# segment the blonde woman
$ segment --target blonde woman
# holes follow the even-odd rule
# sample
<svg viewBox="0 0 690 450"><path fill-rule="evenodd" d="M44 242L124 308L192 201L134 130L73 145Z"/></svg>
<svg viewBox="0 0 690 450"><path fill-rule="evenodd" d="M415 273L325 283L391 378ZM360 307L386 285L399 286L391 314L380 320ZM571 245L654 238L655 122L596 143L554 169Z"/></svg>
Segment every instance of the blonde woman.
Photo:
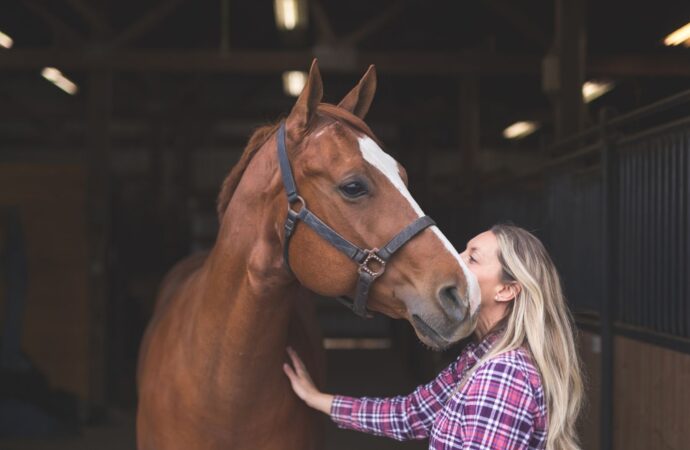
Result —
<svg viewBox="0 0 690 450"><path fill-rule="evenodd" d="M298 356L288 348L294 368L286 363L284 369L296 394L310 406L329 415L338 426L401 440L429 438L429 449L538 449L561 450L579 449L576 433L576 420L580 409L583 389L579 363L574 342L572 319L567 308L556 269L541 242L526 230L511 225L498 225L473 238L461 255L477 278L481 289L482 299L473 342L468 345L457 359L431 382L417 388L409 395L390 398L356 398L322 393L316 389Z"/></svg>

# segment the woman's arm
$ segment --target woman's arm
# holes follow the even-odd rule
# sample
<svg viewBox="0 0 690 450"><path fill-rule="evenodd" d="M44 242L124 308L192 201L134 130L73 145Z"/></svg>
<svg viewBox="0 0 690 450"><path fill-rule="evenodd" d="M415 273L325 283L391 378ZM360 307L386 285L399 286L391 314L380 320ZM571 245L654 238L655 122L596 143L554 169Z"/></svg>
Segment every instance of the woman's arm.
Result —
<svg viewBox="0 0 690 450"><path fill-rule="evenodd" d="M397 440L420 439L428 437L431 426L437 413L443 406L454 388L456 382L455 363L448 367L431 382L417 388L409 395L390 398L355 398L343 396L337 396L321 393L313 384L301 361L294 351L287 349L295 368L294 370L286 363L283 367L297 395L310 406L330 415L338 426L378 435L383 435Z"/></svg>

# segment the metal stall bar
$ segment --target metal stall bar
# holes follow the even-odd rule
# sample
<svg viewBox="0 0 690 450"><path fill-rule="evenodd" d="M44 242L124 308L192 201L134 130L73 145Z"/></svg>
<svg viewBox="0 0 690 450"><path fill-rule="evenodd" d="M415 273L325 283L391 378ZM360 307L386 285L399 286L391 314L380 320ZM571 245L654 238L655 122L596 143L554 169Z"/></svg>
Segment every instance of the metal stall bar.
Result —
<svg viewBox="0 0 690 450"><path fill-rule="evenodd" d="M614 317L618 292L617 249L618 238L617 234L618 224L618 163L614 145L607 132L608 113L605 109L600 117L601 167L601 176L602 180L601 195L603 210L601 227L603 239L602 266L603 271L602 298L600 313L601 333L601 372L600 449L613 449L613 422L614 410L613 406L614 386Z"/></svg>

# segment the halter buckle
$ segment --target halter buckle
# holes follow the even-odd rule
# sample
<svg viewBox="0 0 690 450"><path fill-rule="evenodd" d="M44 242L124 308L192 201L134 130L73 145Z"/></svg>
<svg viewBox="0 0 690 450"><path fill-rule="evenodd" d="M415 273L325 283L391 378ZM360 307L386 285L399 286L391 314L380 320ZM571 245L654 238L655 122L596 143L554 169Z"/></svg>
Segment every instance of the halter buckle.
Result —
<svg viewBox="0 0 690 450"><path fill-rule="evenodd" d="M302 209L306 208L306 202L300 195L296 195L294 199L290 200L289 198L288 200L288 204L287 208L289 213L290 212L299 213ZM296 203L300 203L301 205L298 210L293 209L292 205Z"/></svg>
<svg viewBox="0 0 690 450"><path fill-rule="evenodd" d="M375 279L382 275L385 271L386 267L386 261L377 255L378 248L372 248L374 249L364 251L367 256L366 257L359 267L359 272L365 272ZM375 266L369 266L373 262Z"/></svg>

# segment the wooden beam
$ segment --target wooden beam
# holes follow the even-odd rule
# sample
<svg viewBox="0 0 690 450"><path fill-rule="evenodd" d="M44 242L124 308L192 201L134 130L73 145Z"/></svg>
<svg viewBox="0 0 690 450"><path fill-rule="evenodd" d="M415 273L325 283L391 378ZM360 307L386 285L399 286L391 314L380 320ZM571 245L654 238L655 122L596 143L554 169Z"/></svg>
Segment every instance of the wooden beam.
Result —
<svg viewBox="0 0 690 450"><path fill-rule="evenodd" d="M109 52L103 51L40 49L16 49L0 53L0 69L26 70L56 65L63 70L86 70L94 68L107 68L124 72L145 72L149 71L230 73L243 74L276 74L286 70L306 69L310 65L313 55L311 51L234 51L226 55L220 55L217 51L195 50L116 50ZM491 54L475 56L449 52L358 52L356 68L334 68L331 72L358 74L369 64L376 64L378 72L399 75L427 75L450 76L477 73L488 75L540 75L542 56L530 54L499 55ZM594 56L588 57L587 74L593 76L630 77L690 77L690 60L683 55L663 54L627 54Z"/></svg>
<svg viewBox="0 0 690 450"><path fill-rule="evenodd" d="M339 43L346 45L354 46L372 34L379 30L388 23L397 17L400 13L406 9L408 2L404 1L397 1L377 16L366 22L360 27L341 39Z"/></svg>
<svg viewBox="0 0 690 450"><path fill-rule="evenodd" d="M529 40L538 45L541 50L547 49L550 44L549 36L543 32L540 26L527 15L518 8L513 1L497 0L485 0L484 2L489 8L509 22L513 27L516 30Z"/></svg>
<svg viewBox="0 0 690 450"><path fill-rule="evenodd" d="M45 5L35 0L22 0L25 6L49 25L52 31L58 40L63 39L67 41L72 45L78 45L83 43L83 38L79 33L69 26L61 19L45 8Z"/></svg>
<svg viewBox="0 0 690 450"><path fill-rule="evenodd" d="M318 40L320 44L331 44L336 41L336 36L334 32L328 16L323 6L319 0L312 0L310 3L311 9L314 17L316 29L318 34Z"/></svg>
<svg viewBox="0 0 690 450"><path fill-rule="evenodd" d="M54 65L66 70L78 70L96 68L109 68L114 70L134 72L151 71L236 73L241 74L273 74L288 70L303 70L310 65L313 55L312 51L234 51L226 55L220 55L217 51L161 50L101 50L81 51L45 49L18 49L0 53L0 69L31 69L48 65ZM397 74L411 74L448 75L465 73L510 74L538 74L542 58L534 55L487 55L476 57L453 53L407 52L372 52L358 54L356 67L333 68L332 72L359 74L369 64L376 64L379 71Z"/></svg>
<svg viewBox="0 0 690 450"><path fill-rule="evenodd" d="M586 73L590 76L613 77L690 77L690 58L680 52L676 54L642 54L638 55L632 54L618 54L595 56L588 56L587 61Z"/></svg>
<svg viewBox="0 0 690 450"><path fill-rule="evenodd" d="M90 27L100 35L106 36L111 35L113 31L110 25L102 13L96 9L92 8L92 6L84 2L84 0L67 0L67 2L72 8L75 11L88 23Z"/></svg>
<svg viewBox="0 0 690 450"><path fill-rule="evenodd" d="M111 43L113 47L122 47L132 42L150 30L171 13L175 11L185 0L162 0L157 6L152 9L113 39Z"/></svg>

